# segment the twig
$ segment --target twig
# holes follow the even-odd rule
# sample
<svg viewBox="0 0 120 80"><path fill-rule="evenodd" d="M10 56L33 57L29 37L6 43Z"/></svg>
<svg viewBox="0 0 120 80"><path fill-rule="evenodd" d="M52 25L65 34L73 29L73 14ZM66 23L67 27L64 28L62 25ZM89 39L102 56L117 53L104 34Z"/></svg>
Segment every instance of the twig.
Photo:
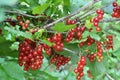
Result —
<svg viewBox="0 0 120 80"><path fill-rule="evenodd" d="M22 13L18 11L5 11L5 13L8 13L21 15L32 18L39 18L44 16L33 16L28 14Z"/></svg>
<svg viewBox="0 0 120 80"><path fill-rule="evenodd" d="M2 22L18 22L18 20L5 20Z"/></svg>
<svg viewBox="0 0 120 80"><path fill-rule="evenodd" d="M116 80L114 79L113 79L107 72L106 75L109 79L110 80Z"/></svg>
<svg viewBox="0 0 120 80"><path fill-rule="evenodd" d="M69 49L65 48L62 49L66 51L67 51L73 54L77 54L77 53Z"/></svg>
<svg viewBox="0 0 120 80"><path fill-rule="evenodd" d="M75 15L79 13L89 7L95 3L99 1L102 1L100 0L93 0L91 1L82 7L78 10L68 15L56 20L53 22L42 27L46 29L49 28L50 28L55 24L66 19Z"/></svg>
<svg viewBox="0 0 120 80"><path fill-rule="evenodd" d="M96 10L92 10L87 13L85 11L84 15L79 18L80 20L96 12ZM105 9L104 8L109 6L111 3L112 2L109 3L101 8L101 9Z"/></svg>
<svg viewBox="0 0 120 80"><path fill-rule="evenodd" d="M77 19L82 16L86 14L90 11L94 9L92 8L89 9L81 14L76 16L77 17L72 18L74 19Z"/></svg>
<svg viewBox="0 0 120 80"><path fill-rule="evenodd" d="M92 10L80 17L80 19L82 19L96 12Z"/></svg>
<svg viewBox="0 0 120 80"><path fill-rule="evenodd" d="M120 18L115 18L117 19L113 18L108 18L110 19L105 19L99 22L102 22L100 23L105 22L109 22L120 21Z"/></svg>

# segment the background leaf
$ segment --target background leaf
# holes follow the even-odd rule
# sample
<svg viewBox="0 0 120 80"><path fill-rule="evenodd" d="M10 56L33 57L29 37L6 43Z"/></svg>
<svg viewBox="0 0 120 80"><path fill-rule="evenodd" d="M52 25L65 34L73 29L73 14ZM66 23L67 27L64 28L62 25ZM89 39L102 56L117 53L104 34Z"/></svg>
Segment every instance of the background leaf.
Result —
<svg viewBox="0 0 120 80"><path fill-rule="evenodd" d="M36 14L42 14L50 5L50 3L47 3L43 4L39 6L34 7L33 12L31 13Z"/></svg>
<svg viewBox="0 0 120 80"><path fill-rule="evenodd" d="M9 62L2 64L2 66L6 73L12 78L18 80L25 80L24 73L23 71L17 63ZM14 65L14 66L13 67L13 65ZM8 67L9 67L9 68L8 69Z"/></svg>

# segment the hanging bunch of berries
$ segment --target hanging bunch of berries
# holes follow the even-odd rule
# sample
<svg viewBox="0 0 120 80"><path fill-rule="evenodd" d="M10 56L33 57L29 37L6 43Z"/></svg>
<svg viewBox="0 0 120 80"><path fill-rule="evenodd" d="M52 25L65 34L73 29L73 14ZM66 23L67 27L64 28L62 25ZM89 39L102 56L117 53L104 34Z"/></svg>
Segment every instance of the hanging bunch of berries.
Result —
<svg viewBox="0 0 120 80"><path fill-rule="evenodd" d="M42 45L41 44L37 45L36 46L36 42L34 42L28 39L26 39L26 40L20 43L19 46L19 50L18 48L19 54L18 61L20 66L24 66L24 69L25 71L30 69L35 70L41 67L43 59L44 58L42 52Z"/></svg>

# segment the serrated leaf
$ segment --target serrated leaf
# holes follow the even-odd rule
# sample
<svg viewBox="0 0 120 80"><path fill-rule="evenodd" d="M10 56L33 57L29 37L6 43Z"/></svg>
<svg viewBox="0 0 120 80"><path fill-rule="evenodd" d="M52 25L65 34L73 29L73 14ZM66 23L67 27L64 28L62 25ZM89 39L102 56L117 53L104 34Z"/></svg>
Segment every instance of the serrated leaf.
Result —
<svg viewBox="0 0 120 80"><path fill-rule="evenodd" d="M47 3L43 4L39 6L34 7L33 12L31 13L36 14L42 14L50 5L50 3Z"/></svg>
<svg viewBox="0 0 120 80"><path fill-rule="evenodd" d="M7 62L3 64L2 65L2 66L6 73L11 77L17 80L25 80L24 73L24 72L17 63L11 62ZM18 74L19 74L19 75L18 76Z"/></svg>
<svg viewBox="0 0 120 80"><path fill-rule="evenodd" d="M39 31L35 32L33 36L35 39L39 39L42 35L42 34L44 31L44 29L40 29Z"/></svg>
<svg viewBox="0 0 120 80"><path fill-rule="evenodd" d="M100 41L100 39L101 39L99 35L95 33L91 33L90 36L92 38L96 40Z"/></svg>
<svg viewBox="0 0 120 80"><path fill-rule="evenodd" d="M60 23L54 24L56 25L51 28L51 29L58 32L63 32L71 29L75 27L75 25L66 25L62 22L58 22Z"/></svg>
<svg viewBox="0 0 120 80"><path fill-rule="evenodd" d="M24 32L17 30L16 30L13 28L7 27L7 25L4 29L11 33L12 34L16 35L16 37L22 36L22 37L31 39L32 41L33 39L32 34L29 32Z"/></svg>
<svg viewBox="0 0 120 80"><path fill-rule="evenodd" d="M91 25L90 20L86 20L85 24L86 28L90 29L92 27L92 23Z"/></svg>

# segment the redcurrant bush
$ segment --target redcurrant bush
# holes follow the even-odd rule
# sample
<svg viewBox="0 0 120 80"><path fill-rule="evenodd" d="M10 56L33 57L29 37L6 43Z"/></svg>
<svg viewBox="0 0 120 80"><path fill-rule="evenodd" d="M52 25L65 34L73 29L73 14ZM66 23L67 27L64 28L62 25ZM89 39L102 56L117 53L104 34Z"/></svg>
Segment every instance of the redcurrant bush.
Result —
<svg viewBox="0 0 120 80"><path fill-rule="evenodd" d="M21 0L1 0L0 3L0 79L3 80L43 80L120 80L119 75L120 69L119 65L120 55L120 25L119 27L120 21L120 0L84 0L86 1L78 0Z"/></svg>

